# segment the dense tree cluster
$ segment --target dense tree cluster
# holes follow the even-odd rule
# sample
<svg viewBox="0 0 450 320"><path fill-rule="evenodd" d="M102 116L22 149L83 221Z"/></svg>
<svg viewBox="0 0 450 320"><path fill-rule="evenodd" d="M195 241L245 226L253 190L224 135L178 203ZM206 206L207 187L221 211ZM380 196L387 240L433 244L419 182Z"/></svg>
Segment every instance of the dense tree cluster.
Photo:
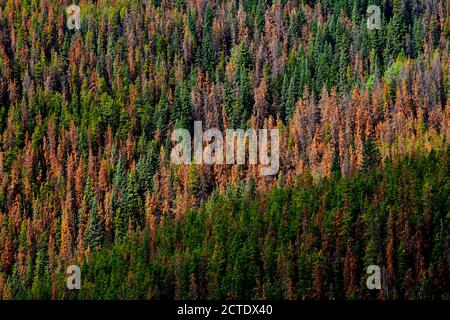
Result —
<svg viewBox="0 0 450 320"><path fill-rule="evenodd" d="M66 9L71 0L0 0L0 298L369 298L450 298L450 165L448 144L450 140L450 13L447 1L419 0L339 1L267 0L119 0L81 1L81 30L68 30ZM175 127L192 130L194 120L202 120L204 128L278 128L280 132L280 172L275 176L260 177L258 165L175 165L170 163L170 134ZM376 263L385 267L386 290L372 292L365 290L365 266ZM66 268L73 263L82 266L82 290L76 293L65 290ZM367 30L366 9L369 4L381 6L382 30Z"/></svg>

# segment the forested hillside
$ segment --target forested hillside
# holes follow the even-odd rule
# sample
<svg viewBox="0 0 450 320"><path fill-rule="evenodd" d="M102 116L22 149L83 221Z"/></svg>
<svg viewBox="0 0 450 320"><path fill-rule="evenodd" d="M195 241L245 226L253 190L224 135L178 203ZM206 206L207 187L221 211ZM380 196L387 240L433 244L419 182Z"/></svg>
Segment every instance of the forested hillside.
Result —
<svg viewBox="0 0 450 320"><path fill-rule="evenodd" d="M75 1L81 9L81 30L68 29L66 8L73 2L62 0L0 0L0 299L190 298L194 299L245 298L268 299L450 299L450 35L449 2L445 0L320 0L265 0L123 0ZM203 121L203 128L277 128L280 133L280 170L276 176L260 176L259 165L174 165L170 160L171 132L178 127L193 131L193 121ZM366 290L366 266L373 264L384 267L383 290ZM79 292L66 289L67 265L81 265L82 283ZM381 7L381 29L367 29L367 9L372 3Z"/></svg>

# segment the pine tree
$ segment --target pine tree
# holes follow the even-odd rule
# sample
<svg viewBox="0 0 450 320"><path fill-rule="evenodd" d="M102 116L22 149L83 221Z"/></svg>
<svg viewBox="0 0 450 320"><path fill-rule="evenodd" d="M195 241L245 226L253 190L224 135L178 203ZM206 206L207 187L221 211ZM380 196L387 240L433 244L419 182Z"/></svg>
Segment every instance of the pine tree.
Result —
<svg viewBox="0 0 450 320"><path fill-rule="evenodd" d="M101 246L104 240L104 233L103 222L99 214L97 200L93 198L90 204L90 212L89 223L85 231L84 238L84 246L92 250Z"/></svg>

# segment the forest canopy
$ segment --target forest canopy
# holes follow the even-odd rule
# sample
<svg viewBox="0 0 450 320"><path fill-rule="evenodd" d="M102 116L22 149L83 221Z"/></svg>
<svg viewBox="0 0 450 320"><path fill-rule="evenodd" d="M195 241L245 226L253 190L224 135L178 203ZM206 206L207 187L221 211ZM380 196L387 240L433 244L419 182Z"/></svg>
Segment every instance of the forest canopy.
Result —
<svg viewBox="0 0 450 320"><path fill-rule="evenodd" d="M437 0L274 0L123 0L75 1L81 11L80 30L67 28L69 0L0 0L0 299L450 299L450 89L450 25L448 1ZM173 164L170 160L171 132L178 127L193 131L194 121L202 121L204 128L235 129L257 128L278 129L280 133L279 172L273 176L260 176L260 164L238 165ZM367 291L365 269L373 264L382 266L385 277L383 290ZM82 274L81 290L66 289L67 266L80 265ZM380 6L381 29L367 29L367 6Z"/></svg>

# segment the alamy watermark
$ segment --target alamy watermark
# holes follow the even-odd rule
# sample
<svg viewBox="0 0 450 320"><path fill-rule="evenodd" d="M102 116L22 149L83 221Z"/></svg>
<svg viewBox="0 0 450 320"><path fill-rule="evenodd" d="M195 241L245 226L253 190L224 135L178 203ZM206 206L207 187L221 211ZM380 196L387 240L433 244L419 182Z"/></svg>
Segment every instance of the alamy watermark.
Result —
<svg viewBox="0 0 450 320"><path fill-rule="evenodd" d="M220 130L215 128L209 129L203 132L201 121L194 121L194 138L192 142L191 133L186 129L175 129L171 135L171 141L178 143L171 149L171 162L175 164L206 164L210 165L217 164L245 164L248 158L248 164L254 165L258 164L258 159L261 166L260 173L264 176L277 174L279 170L279 134L278 129L249 129L245 131L242 129L227 129L225 135L225 143L223 134ZM248 147L248 157L246 155L246 147ZM193 146L193 160L192 157L192 144ZM269 146L269 135L270 137L270 149Z"/></svg>
<svg viewBox="0 0 450 320"><path fill-rule="evenodd" d="M68 276L66 283L68 289L71 290L80 290L81 288L81 271L79 266L77 265L70 265L67 269L66 274L67 272Z"/></svg>
<svg viewBox="0 0 450 320"><path fill-rule="evenodd" d="M366 273L370 276L366 279L366 285L369 290L382 290L382 272L381 268L377 265L371 265L367 267ZM81 290L81 271L79 265L69 265L66 272L68 276L66 281L66 285L69 290Z"/></svg>
<svg viewBox="0 0 450 320"><path fill-rule="evenodd" d="M367 267L366 273L371 275L366 279L366 285L369 290L375 290L373 289L381 290L381 283L382 275L380 267L377 265L371 265Z"/></svg>
<svg viewBox="0 0 450 320"><path fill-rule="evenodd" d="M71 30L80 30L81 26L81 22L80 7L76 5L72 5L68 7L66 11L68 16L66 24L68 29Z"/></svg>
<svg viewBox="0 0 450 320"><path fill-rule="evenodd" d="M367 9L367 14L369 15L367 19L367 28L370 30L376 29L380 30L381 28L381 10L379 6L375 5L369 5Z"/></svg>

